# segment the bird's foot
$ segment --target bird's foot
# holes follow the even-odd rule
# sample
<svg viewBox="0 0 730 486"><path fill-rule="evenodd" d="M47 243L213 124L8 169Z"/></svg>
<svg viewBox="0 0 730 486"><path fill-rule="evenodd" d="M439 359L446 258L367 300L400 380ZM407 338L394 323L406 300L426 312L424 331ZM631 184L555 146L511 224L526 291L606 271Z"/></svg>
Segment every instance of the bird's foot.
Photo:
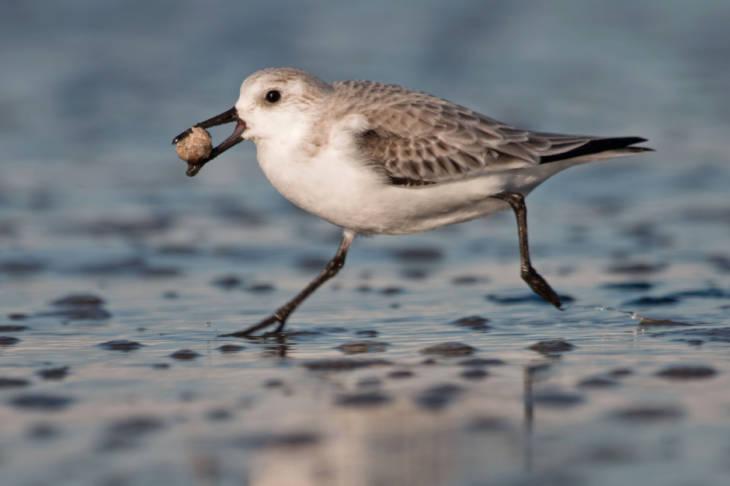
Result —
<svg viewBox="0 0 730 486"><path fill-rule="evenodd" d="M546 301L554 305L557 309L562 310L562 305L558 295L541 275L533 268L530 267L522 272L522 278L536 294Z"/></svg>
<svg viewBox="0 0 730 486"><path fill-rule="evenodd" d="M272 314L272 315L264 319L258 323L245 329L232 333L222 334L218 337L227 337L250 338L254 337L253 334L260 330L270 327L277 323L277 326L275 330L271 332L264 333L261 337L267 337L281 334L286 322L286 318L282 318L277 314Z"/></svg>

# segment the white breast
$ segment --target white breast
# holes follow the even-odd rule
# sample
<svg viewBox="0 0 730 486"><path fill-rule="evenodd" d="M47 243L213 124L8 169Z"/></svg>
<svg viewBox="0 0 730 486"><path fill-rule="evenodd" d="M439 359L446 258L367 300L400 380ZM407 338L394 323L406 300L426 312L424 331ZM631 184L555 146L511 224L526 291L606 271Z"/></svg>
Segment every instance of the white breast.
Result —
<svg viewBox="0 0 730 486"><path fill-rule="evenodd" d="M350 129L355 120L349 118L332 127L322 146L316 149L307 144L307 137L288 136L257 143L257 155L261 168L274 187L286 198L301 208L339 226L351 228L365 226L373 209L372 193L382 184L377 174L357 159L357 152Z"/></svg>

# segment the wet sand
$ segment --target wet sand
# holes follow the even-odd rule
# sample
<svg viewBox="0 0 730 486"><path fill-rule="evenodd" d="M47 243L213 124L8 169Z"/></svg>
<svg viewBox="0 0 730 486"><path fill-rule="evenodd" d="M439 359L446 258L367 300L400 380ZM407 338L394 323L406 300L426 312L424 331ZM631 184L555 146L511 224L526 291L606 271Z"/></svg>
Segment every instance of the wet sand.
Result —
<svg viewBox="0 0 730 486"><path fill-rule="evenodd" d="M4 257L0 357L1 464L21 483L46 481L50 470L67 482L168 482L224 484L249 480L256 484L468 484L486 476L506 485L539 482L604 484L649 468L689 480L696 477L718 480L726 474L730 373L727 272L713 257L720 248L693 248L694 255L679 262L669 256L683 248L671 244L664 259L626 235L625 212L602 218L615 246L636 250L629 258L592 247L591 202L585 202L583 240L535 238L538 264L558 289L572 298L562 313L534 298L519 280L510 219L500 217L418 237L361 240L341 276L296 312L284 337L246 340L216 337L257 320L306 282L316 262L325 257L336 231L304 215L248 210L258 221L235 226L210 203L200 215L169 214L167 225L150 225L151 214L128 216L99 233L97 223L77 223L74 211L61 207L39 217L17 220L20 235L5 240L23 251ZM673 239L681 239L687 222L661 229ZM726 226L702 222L703 232L726 231ZM27 251L23 234L30 236L35 248ZM102 211L96 220L113 220Z"/></svg>

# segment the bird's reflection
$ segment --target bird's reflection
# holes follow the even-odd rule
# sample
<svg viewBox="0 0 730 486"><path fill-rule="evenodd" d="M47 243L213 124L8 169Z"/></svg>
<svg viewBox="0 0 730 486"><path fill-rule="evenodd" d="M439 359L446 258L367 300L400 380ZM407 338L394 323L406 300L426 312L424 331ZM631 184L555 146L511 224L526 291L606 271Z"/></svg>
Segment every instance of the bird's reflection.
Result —
<svg viewBox="0 0 730 486"><path fill-rule="evenodd" d="M551 365L550 363L542 362L528 365L524 368L523 375L523 404L524 426L524 466L526 472L532 472L533 468L534 452L534 428L535 424L534 403L534 384L544 378Z"/></svg>
<svg viewBox="0 0 730 486"><path fill-rule="evenodd" d="M269 357L287 358L291 346L288 334L284 333L278 333L259 338L255 338L266 343L263 350L262 357Z"/></svg>

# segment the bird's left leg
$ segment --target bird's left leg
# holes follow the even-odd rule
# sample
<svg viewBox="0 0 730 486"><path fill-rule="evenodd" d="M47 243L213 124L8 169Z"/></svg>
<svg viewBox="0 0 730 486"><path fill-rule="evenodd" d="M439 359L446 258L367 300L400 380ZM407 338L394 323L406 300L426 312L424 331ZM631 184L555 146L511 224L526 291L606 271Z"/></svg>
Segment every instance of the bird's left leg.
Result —
<svg viewBox="0 0 730 486"><path fill-rule="evenodd" d="M490 197L501 200L509 204L513 211L516 217L518 229L521 277L530 287L539 296L559 309L561 308L561 303L558 295L541 275L532 267L529 252L527 225L527 210L523 195L519 193L509 192L505 192Z"/></svg>
<svg viewBox="0 0 730 486"><path fill-rule="evenodd" d="M316 278L309 283L301 292L271 315L257 324L240 331L228 334L221 335L221 337L249 337L255 332L273 325L277 324L274 334L280 333L283 329L290 314L308 297L323 284L330 279L335 276L344 265L347 253L357 233L348 230L344 230L339 247L334 257L327 263L325 267Z"/></svg>

